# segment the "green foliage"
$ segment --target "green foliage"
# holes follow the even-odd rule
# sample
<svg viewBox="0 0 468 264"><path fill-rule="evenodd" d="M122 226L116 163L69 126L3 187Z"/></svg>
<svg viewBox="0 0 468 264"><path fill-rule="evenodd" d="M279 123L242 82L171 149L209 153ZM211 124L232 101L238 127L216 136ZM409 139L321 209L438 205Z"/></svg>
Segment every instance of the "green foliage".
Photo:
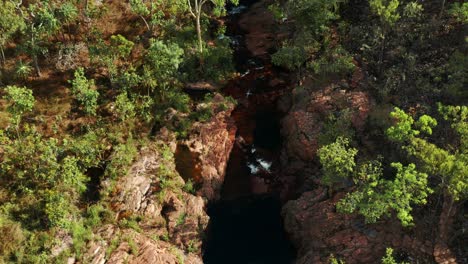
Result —
<svg viewBox="0 0 468 264"><path fill-rule="evenodd" d="M20 219L27 225L35 227L45 221L48 226L66 226L67 221L76 209L72 204L86 189L87 178L81 170L75 157L66 154L65 146L60 144L56 138L45 139L33 128L26 127L24 133L20 139L13 139L1 134L0 141L3 147L3 161L0 167L2 186L8 186L8 191L13 195L10 201L24 205L20 208L12 209L21 215Z"/></svg>
<svg viewBox="0 0 468 264"><path fill-rule="evenodd" d="M179 66L183 62L182 56L184 52L177 44L173 43L165 44L163 41L151 39L150 42L150 46L147 51L145 58L145 63L143 66L143 84L147 87L149 92L154 93L158 96L159 100L164 101L168 92L169 92L174 84L174 79Z"/></svg>
<svg viewBox="0 0 468 264"><path fill-rule="evenodd" d="M188 3L187 9L189 13L195 21L197 33L198 43L198 51L200 56L202 56L204 49L203 36L203 30L201 27L201 19L203 15L219 17L220 16L224 16L226 12L226 4L231 3L238 6L239 0L187 0L187 5ZM204 8L204 4L210 3L212 8L210 9Z"/></svg>
<svg viewBox="0 0 468 264"><path fill-rule="evenodd" d="M353 57L341 46L330 48L325 48L325 52L316 60L309 62L307 66L312 69L316 73L348 73L352 72L355 68L353 61Z"/></svg>
<svg viewBox="0 0 468 264"><path fill-rule="evenodd" d="M272 55L272 63L279 66L282 66L290 70L298 70L305 62L307 58L305 52L302 47L292 46L283 46L279 51Z"/></svg>
<svg viewBox="0 0 468 264"><path fill-rule="evenodd" d="M369 4L371 8L372 12L379 16L383 24L389 25L391 26L395 24L400 18L400 16L398 13L398 8L400 4L400 0L369 0Z"/></svg>
<svg viewBox="0 0 468 264"><path fill-rule="evenodd" d="M406 17L413 18L417 18L421 16L424 9L422 5L416 2L408 2L404 8L404 16Z"/></svg>
<svg viewBox="0 0 468 264"><path fill-rule="evenodd" d="M184 62L181 66L181 71L185 74L187 81L193 82L197 82L201 80L212 81L218 82L219 81L223 81L229 79L235 71L234 65L232 59L232 51L227 40L217 40L214 46L210 46L204 49L202 55L203 59L202 63L199 58L200 54L193 54L187 59Z"/></svg>
<svg viewBox="0 0 468 264"><path fill-rule="evenodd" d="M384 215L388 215L392 209L395 211L403 226L409 226L413 224L413 218L411 214L412 208L412 204L425 204L427 196L433 191L427 185L427 174L417 172L414 164L410 164L405 167L399 163L392 163L391 166L397 170L394 181L382 179L382 170L380 162L374 161L363 165L353 179L357 185L357 190L346 195L337 205L338 212L351 213L357 211L365 217L367 223L374 223Z"/></svg>
<svg viewBox="0 0 468 264"><path fill-rule="evenodd" d="M352 113L348 110L343 110L336 114L332 114L328 116L327 120L323 123L323 128L318 138L319 146L327 145L336 141L338 137L342 137L347 138L351 140L354 138L355 134L354 130L352 126L351 117L352 119Z"/></svg>
<svg viewBox="0 0 468 264"><path fill-rule="evenodd" d="M455 4L454 2L449 10L449 14L450 14L456 18L459 21L463 23L468 23L468 3L460 3L456 2Z"/></svg>
<svg viewBox="0 0 468 264"><path fill-rule="evenodd" d="M191 194L195 194L196 192L193 181L191 180L193 179L189 179L185 184L183 188L184 191Z"/></svg>
<svg viewBox="0 0 468 264"><path fill-rule="evenodd" d="M78 18L79 12L77 8L74 3L65 1L65 2L58 7L56 11L57 17L57 18L61 23L66 25L75 22Z"/></svg>
<svg viewBox="0 0 468 264"><path fill-rule="evenodd" d="M144 16L148 16L150 13L150 9L149 11L147 4L146 6L143 0L129 0L132 11L139 15Z"/></svg>
<svg viewBox="0 0 468 264"><path fill-rule="evenodd" d="M11 116L11 123L17 128L18 128L22 117L24 113L32 111L35 101L34 97L31 90L25 87L11 86L7 86L5 89L6 94L3 98L9 102L7 109Z"/></svg>
<svg viewBox="0 0 468 264"><path fill-rule="evenodd" d="M137 153L137 149L133 140L129 139L126 143L115 146L113 152L111 156L108 164L106 168L105 175L111 179L115 179L119 177L125 176L130 165Z"/></svg>
<svg viewBox="0 0 468 264"><path fill-rule="evenodd" d="M453 129L460 135L460 145L451 151L440 147L424 139L418 138L419 131L412 129L412 118L408 118L408 115L401 110L397 111L400 116L405 116L394 125L387 130L387 134L391 140L399 142L405 143L404 148L410 156L415 157L421 164L421 168L427 173L441 177L441 181L440 186L451 195L454 200L462 199L468 196L468 180L465 175L468 175L468 161L466 148L468 135L468 127L467 123L468 109L466 106L444 106L439 103L439 110L446 120L451 120ZM432 131L432 126L436 124L435 119L427 116L422 116L417 123L422 131ZM396 131L400 131L404 136L397 136Z"/></svg>
<svg viewBox="0 0 468 264"><path fill-rule="evenodd" d="M29 63L25 62L24 62L21 60L20 60L16 63L15 68L15 76L17 79L26 80L30 75L32 71L32 68Z"/></svg>
<svg viewBox="0 0 468 264"><path fill-rule="evenodd" d="M332 264L344 264L346 263L342 260L338 258L336 258L332 253L329 257L329 263Z"/></svg>
<svg viewBox="0 0 468 264"><path fill-rule="evenodd" d="M391 248L386 248L386 254L382 259L382 264L410 264L406 262L398 262L394 259L393 254L393 249Z"/></svg>
<svg viewBox="0 0 468 264"><path fill-rule="evenodd" d="M354 148L349 148L349 140L342 137L338 137L335 142L328 145L322 147L318 150L318 154L322 168L323 173L322 182L330 187L334 184L339 182L347 178L353 172L356 165L354 159L358 151Z"/></svg>
<svg viewBox="0 0 468 264"><path fill-rule="evenodd" d="M112 35L110 39L111 46L110 51L116 58L125 58L129 56L134 46L133 42L128 40L123 36L119 34L117 35Z"/></svg>
<svg viewBox="0 0 468 264"><path fill-rule="evenodd" d="M153 30L155 26L160 24L164 14L162 7L164 1L160 0L153 1L135 0L130 0L130 5L133 12L140 16L146 26L148 30Z"/></svg>
<svg viewBox="0 0 468 264"><path fill-rule="evenodd" d="M73 221L73 216L71 215L70 208L73 208L69 199L68 200L65 193L59 192L55 190L47 190L45 197L45 213L47 217L50 226L66 228L69 228L69 226Z"/></svg>
<svg viewBox="0 0 468 264"><path fill-rule="evenodd" d="M422 115L415 123L415 127L419 129L419 131L426 133L428 135L432 135L432 130L436 125L437 127L437 121L433 118L427 115Z"/></svg>
<svg viewBox="0 0 468 264"><path fill-rule="evenodd" d="M23 30L25 28L25 24L24 20L19 13L14 2L12 1L3 1L0 10L0 47L2 59L3 63L5 63L5 59L3 50L6 44L16 32Z"/></svg>
<svg viewBox="0 0 468 264"><path fill-rule="evenodd" d="M125 92L117 96L115 103L114 109L116 113L120 120L124 121L135 116L135 104L128 97L127 93Z"/></svg>
<svg viewBox="0 0 468 264"><path fill-rule="evenodd" d="M395 108L393 112L392 111L390 115L392 119L394 119L396 124L389 128L386 132L387 135L390 140L398 142L403 142L419 134L419 131L413 129L412 127L414 123L414 119L399 108Z"/></svg>
<svg viewBox="0 0 468 264"><path fill-rule="evenodd" d="M286 10L288 10L288 17L296 20L298 25L313 31L316 35L328 30L327 28L330 22L339 18L338 12L339 5L345 2L345 0L289 0L286 4Z"/></svg>
<svg viewBox="0 0 468 264"><path fill-rule="evenodd" d="M296 28L295 38L285 43L272 58L273 63L291 69L299 70L298 78L302 79L302 71L301 66L306 64L306 68L318 74L333 73L348 73L354 69L353 57L336 41L336 36L335 31L332 26L334 21L339 20L339 9L341 5L347 2L346 0L335 0L331 1L319 0L288 0L284 8L289 19L293 20Z"/></svg>
<svg viewBox="0 0 468 264"><path fill-rule="evenodd" d="M176 223L177 226L182 225L184 224L187 216L187 213L183 212L185 213L181 213L178 217Z"/></svg>
<svg viewBox="0 0 468 264"><path fill-rule="evenodd" d="M97 101L99 94L95 89L94 80L89 80L85 77L83 68L79 68L75 71L74 76L75 77L73 80L69 81L72 86L71 90L76 99L83 108L84 112L89 115L96 115L97 105L98 107Z"/></svg>

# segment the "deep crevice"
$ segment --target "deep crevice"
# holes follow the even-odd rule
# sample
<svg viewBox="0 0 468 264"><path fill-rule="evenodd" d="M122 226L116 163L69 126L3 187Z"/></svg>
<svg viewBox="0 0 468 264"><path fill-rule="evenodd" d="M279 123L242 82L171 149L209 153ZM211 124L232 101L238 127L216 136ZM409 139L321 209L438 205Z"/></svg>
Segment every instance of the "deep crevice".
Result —
<svg viewBox="0 0 468 264"><path fill-rule="evenodd" d="M272 86L271 81L281 73L272 66L269 58L256 58L251 55L244 42L245 34L238 24L240 14L231 14L227 20L227 30L232 39L236 40L234 46L234 56L237 70L242 73L240 77L230 82L223 90L224 94L233 97L239 102L232 115L237 127L236 141L229 159L220 200L210 202L208 206L208 213L210 217L210 222L206 232L206 238L203 244L203 259L205 264L217 264L221 263L232 264L254 263L283 264L292 263L296 253L284 230L281 214L282 201L279 196L279 188L273 184L278 177L279 165L279 155L282 143L280 131L280 121L283 115L275 106L284 86ZM250 6L257 1L241 1L241 10L247 11Z"/></svg>

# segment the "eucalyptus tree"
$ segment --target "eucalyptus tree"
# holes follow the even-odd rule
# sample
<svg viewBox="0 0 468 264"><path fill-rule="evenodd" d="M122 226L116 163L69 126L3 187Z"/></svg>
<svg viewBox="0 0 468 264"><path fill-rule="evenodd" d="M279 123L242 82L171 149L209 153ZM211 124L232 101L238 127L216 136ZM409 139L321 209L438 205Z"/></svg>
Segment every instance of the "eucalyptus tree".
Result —
<svg viewBox="0 0 468 264"><path fill-rule="evenodd" d="M37 3L31 4L26 8L21 6L21 13L26 23L26 28L25 32L28 39L22 45L25 52L31 56L36 73L40 78L41 72L39 65L38 56L48 52L47 43L48 38L54 34L59 30L61 25L59 20L55 14L55 10L49 2L42 3Z"/></svg>
<svg viewBox="0 0 468 264"><path fill-rule="evenodd" d="M335 142L324 146L319 149L318 154L322 168L323 175L322 182L331 188L338 183L344 181L349 178L353 180L355 184L354 191L350 192L341 200L337 203L337 211L344 213L350 213L357 212L365 217L367 223L374 223L384 215L388 215L392 212L396 212L399 219L403 225L408 226L413 224L413 219L411 212L414 204L425 204L427 196L433 191L428 187L427 174L418 172L415 165L411 164L404 166L400 163L392 163L391 165L396 171L395 179L389 181L383 177L383 169L380 160L375 160L358 165L355 160L355 157L358 152L356 148L349 147L349 141L339 136Z"/></svg>
<svg viewBox="0 0 468 264"><path fill-rule="evenodd" d="M196 31L197 31L198 47L199 53L202 54L203 52L203 38L202 36L203 32L201 24L201 19L204 14L207 15L221 16L225 14L226 10L225 7L227 3L231 3L235 5L239 4L239 0L186 0L188 7L188 11L195 21ZM212 4L208 9L206 6L207 4Z"/></svg>
<svg viewBox="0 0 468 264"><path fill-rule="evenodd" d="M450 124L452 132L447 132L459 136L446 140L436 140L428 138L432 135L433 129L438 123L435 119L427 115L423 115L416 121L409 115L402 110L397 108L391 113L391 117L396 121L394 125L387 130L387 135L391 140L400 144L410 157L415 159L421 169L426 173L438 180L437 190L443 197L442 211L439 217L439 234L437 238L438 244L446 248L449 237L449 230L451 215L453 215L453 206L455 202L468 199L468 106L446 106L439 104L438 109L444 120Z"/></svg>
<svg viewBox="0 0 468 264"><path fill-rule="evenodd" d="M8 86L5 88L6 94L3 98L6 99L9 104L7 108L8 113L11 115L11 122L14 126L18 134L19 127L21 120L22 116L27 112L31 112L33 108L35 103L35 99L31 90L25 87L12 86Z"/></svg>
<svg viewBox="0 0 468 264"><path fill-rule="evenodd" d="M19 14L19 7L12 1L3 1L3 3L0 7L0 53L2 60L2 64L4 65L6 60L4 52L4 47L6 44L16 32L23 30L25 26L24 18Z"/></svg>

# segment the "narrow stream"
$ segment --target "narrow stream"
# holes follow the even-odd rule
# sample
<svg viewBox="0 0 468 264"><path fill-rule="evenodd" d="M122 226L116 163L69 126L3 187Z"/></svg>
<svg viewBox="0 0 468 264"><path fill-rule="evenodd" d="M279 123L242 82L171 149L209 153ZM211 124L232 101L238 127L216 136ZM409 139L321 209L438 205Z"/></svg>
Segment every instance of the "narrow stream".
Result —
<svg viewBox="0 0 468 264"><path fill-rule="evenodd" d="M281 203L278 190L277 181L279 155L281 147L280 120L283 114L277 110L276 104L282 89L286 89L286 85L282 86L272 86L271 81L279 75L279 70L272 66L269 58L257 58L252 56L246 47L244 39L245 34L239 26L239 19L256 1L247 1L242 1L238 7L230 9L230 14L227 21L227 33L233 40L237 70L241 73L240 77L232 81L224 88L223 93L237 99L238 105L232 114L238 129L236 137L236 141L229 160L220 200L209 204L208 209L210 220L206 239L203 246L203 259L206 264L248 264L253 263L284 264L291 263L295 256L295 251L284 231L281 215Z"/></svg>

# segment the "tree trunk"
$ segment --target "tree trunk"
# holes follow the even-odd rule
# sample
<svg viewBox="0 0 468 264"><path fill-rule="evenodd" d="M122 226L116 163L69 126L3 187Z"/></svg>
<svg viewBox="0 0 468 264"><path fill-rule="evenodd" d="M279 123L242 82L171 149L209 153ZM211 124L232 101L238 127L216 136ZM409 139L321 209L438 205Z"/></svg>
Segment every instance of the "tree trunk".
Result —
<svg viewBox="0 0 468 264"><path fill-rule="evenodd" d="M34 66L38 77L41 77L41 73L40 68L38 63L38 59L36 54L34 54L33 57Z"/></svg>
<svg viewBox="0 0 468 264"><path fill-rule="evenodd" d="M439 18L441 18L443 14L445 7L446 0L442 0L442 4L441 9L439 14Z"/></svg>
<svg viewBox="0 0 468 264"><path fill-rule="evenodd" d="M436 238L436 241L433 254L437 263L456 264L456 259L454 255L451 251L448 245L449 234L450 228L452 224L456 209L453 205L454 201L451 195L447 194L444 194L444 199L441 213L439 219L438 229L438 234Z"/></svg>
<svg viewBox="0 0 468 264"><path fill-rule="evenodd" d="M0 51L2 59L2 65L5 66L6 64L6 60L4 52L3 47L4 46L0 45Z"/></svg>
<svg viewBox="0 0 468 264"><path fill-rule="evenodd" d="M196 27L198 39L198 41L200 56L203 52L203 44L202 35L200 19L201 19L201 15L199 12L196 17Z"/></svg>
<svg viewBox="0 0 468 264"><path fill-rule="evenodd" d="M152 34L152 31L150 27L150 26L145 18L141 15L140 16L141 20L142 19L146 26L149 32L150 30L151 32Z"/></svg>

